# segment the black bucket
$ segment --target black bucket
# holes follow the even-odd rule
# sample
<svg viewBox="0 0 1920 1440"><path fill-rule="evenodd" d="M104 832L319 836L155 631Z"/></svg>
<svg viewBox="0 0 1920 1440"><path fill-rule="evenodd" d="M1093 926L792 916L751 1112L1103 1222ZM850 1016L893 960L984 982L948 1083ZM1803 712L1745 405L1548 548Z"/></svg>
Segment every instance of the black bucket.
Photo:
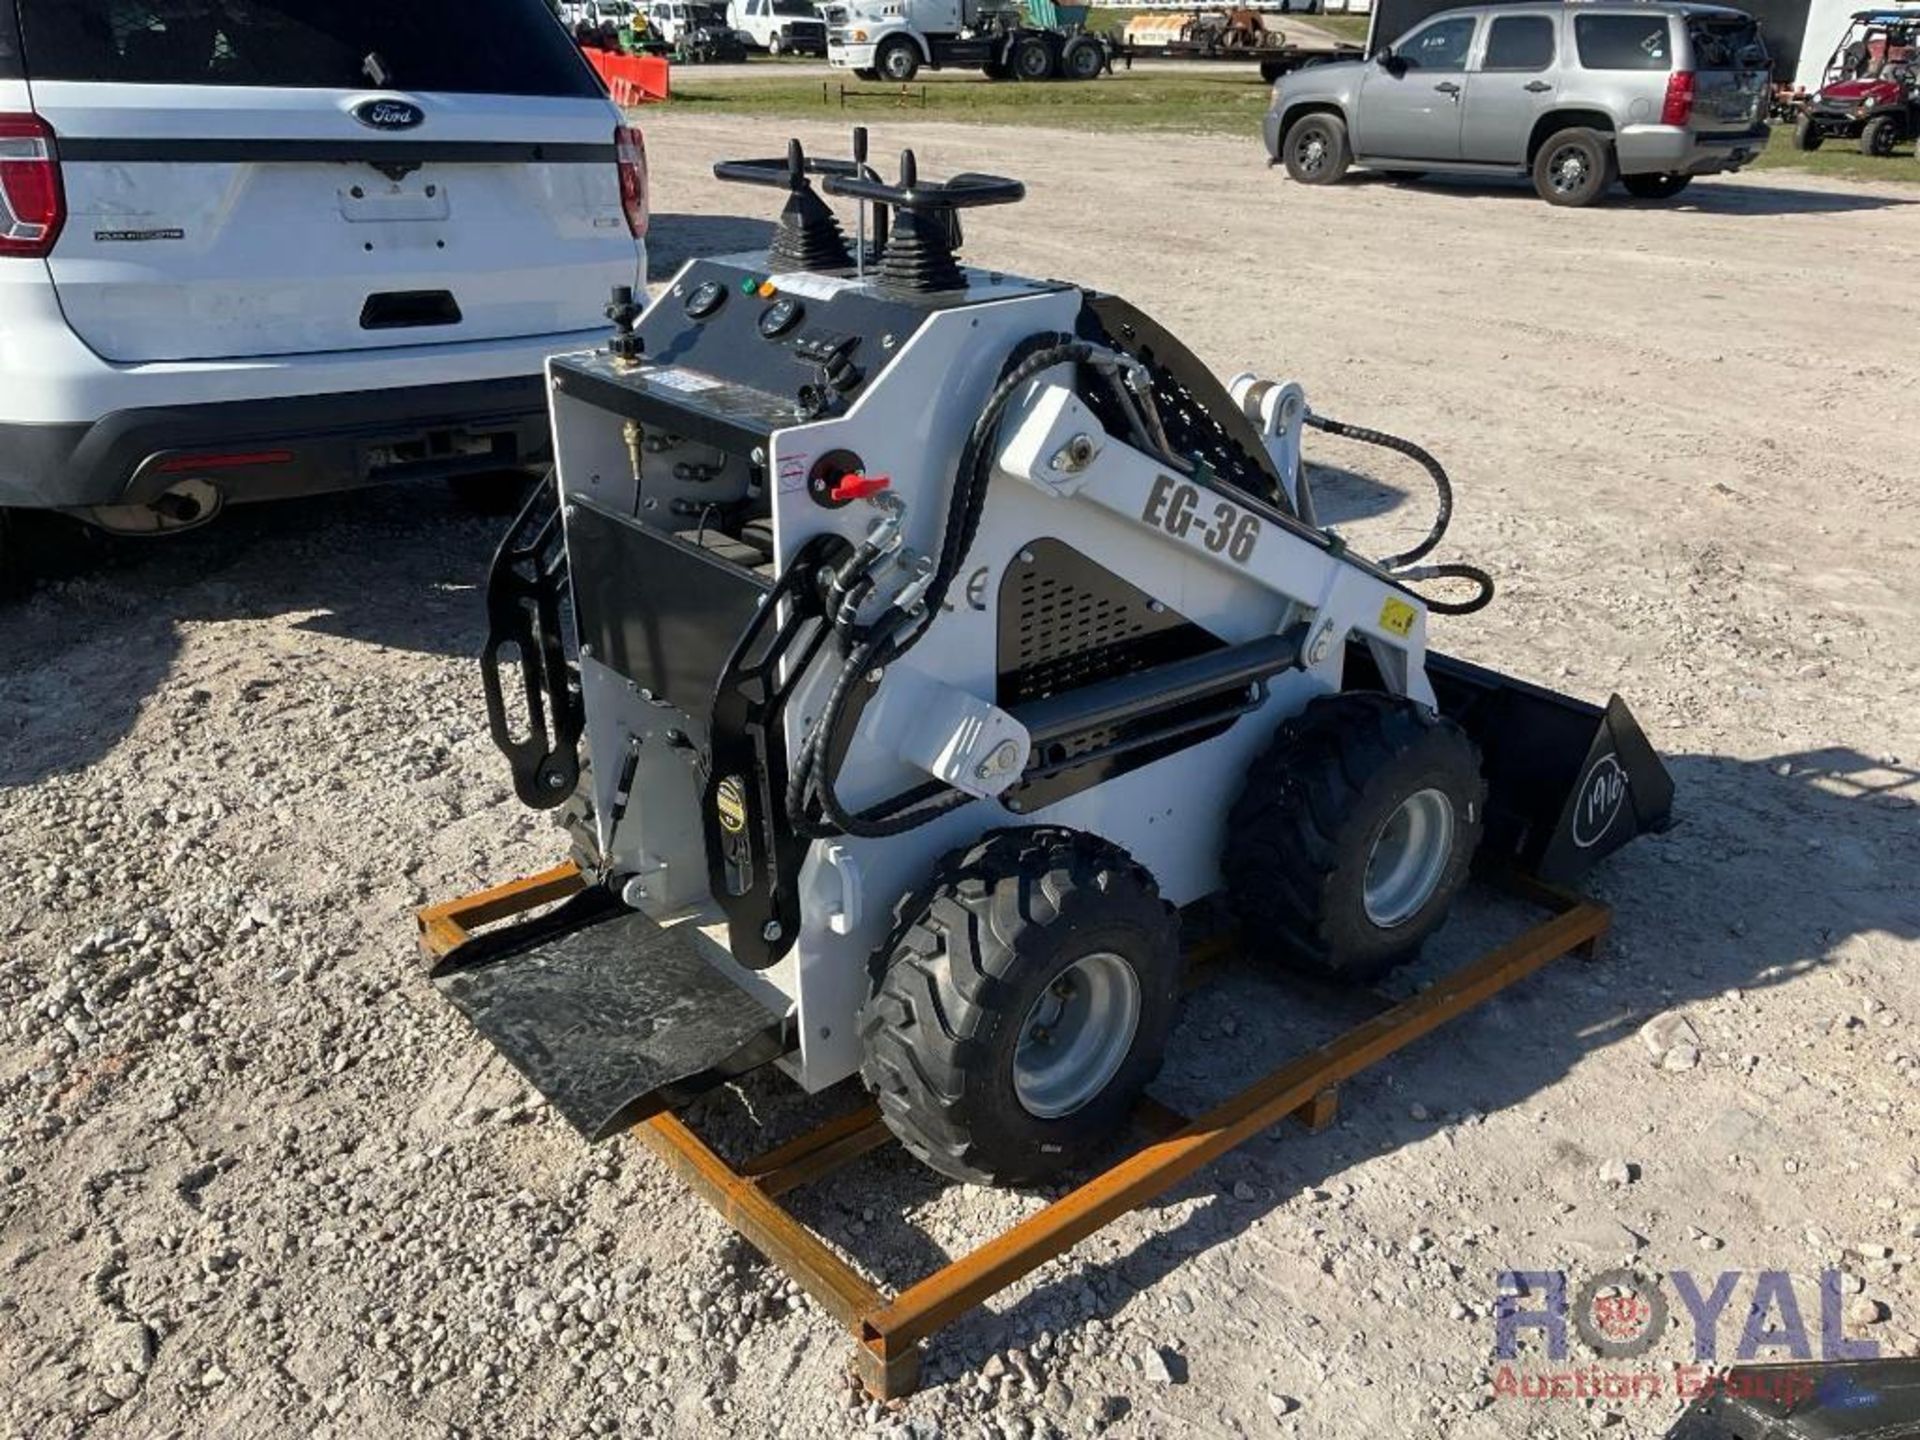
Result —
<svg viewBox="0 0 1920 1440"><path fill-rule="evenodd" d="M1442 713L1462 724L1481 749L1489 796L1481 862L1507 866L1549 884L1570 885L1602 859L1642 833L1659 833L1672 826L1673 781L1623 700L1615 694L1603 708L1450 657L1429 653L1426 664Z"/></svg>

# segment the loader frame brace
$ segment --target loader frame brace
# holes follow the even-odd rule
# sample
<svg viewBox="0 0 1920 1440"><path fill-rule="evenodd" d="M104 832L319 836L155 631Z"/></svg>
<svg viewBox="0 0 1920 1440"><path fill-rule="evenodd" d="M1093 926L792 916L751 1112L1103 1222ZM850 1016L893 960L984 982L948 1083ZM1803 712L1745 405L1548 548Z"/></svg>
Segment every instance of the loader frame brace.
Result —
<svg viewBox="0 0 1920 1440"><path fill-rule="evenodd" d="M557 478L551 473L536 487L500 545L489 572L487 594L489 633L480 663L491 738L509 761L517 797L532 809L552 809L564 804L573 793L580 777L579 743L585 727L585 709L575 669L568 655L563 615L569 600L570 573ZM516 734L509 717L502 671L503 654L510 648L516 653L527 726L525 734Z"/></svg>
<svg viewBox="0 0 1920 1440"><path fill-rule="evenodd" d="M841 537L823 533L803 546L738 640L715 687L710 714L710 766L702 804L710 890L728 917L731 955L750 969L766 969L781 960L798 937L801 919L797 880L808 843L789 824L784 793L788 771L783 720L787 703L832 630L825 620L822 573L843 561L853 548ZM721 788L731 782L739 786L746 813L740 827L721 803ZM752 848L745 889L734 882L732 860L743 834Z"/></svg>
<svg viewBox="0 0 1920 1440"><path fill-rule="evenodd" d="M747 1241L801 1285L853 1337L855 1370L869 1393L881 1400L903 1397L918 1389L923 1342L1036 1269L1290 1115L1315 1132L1334 1122L1340 1084L1566 954L1594 958L1612 920L1609 907L1517 874L1501 876L1505 889L1553 913L1519 935L1321 1046L1292 1059L1201 1117L1188 1118L1149 1098L1133 1117L1146 1142L1140 1148L973 1251L890 1295L778 1202L782 1195L822 1179L894 1140L873 1104L864 1105L754 1158L730 1163L672 1112L662 1112L634 1126L632 1132ZM476 926L505 920L578 892L586 879L571 865L418 912L422 948L436 961L456 950ZM1231 943L1219 940L1189 953L1189 965L1218 957Z"/></svg>

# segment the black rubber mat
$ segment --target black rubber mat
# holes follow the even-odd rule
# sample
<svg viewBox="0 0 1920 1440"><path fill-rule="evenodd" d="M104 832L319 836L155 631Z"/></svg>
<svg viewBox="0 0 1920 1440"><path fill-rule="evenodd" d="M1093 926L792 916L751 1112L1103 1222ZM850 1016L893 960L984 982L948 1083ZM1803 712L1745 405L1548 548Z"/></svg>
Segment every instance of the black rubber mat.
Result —
<svg viewBox="0 0 1920 1440"><path fill-rule="evenodd" d="M708 964L684 930L667 929L596 890L574 898L548 915L467 941L440 963L431 977L444 996L588 1139L602 1139L779 1055L779 1017Z"/></svg>

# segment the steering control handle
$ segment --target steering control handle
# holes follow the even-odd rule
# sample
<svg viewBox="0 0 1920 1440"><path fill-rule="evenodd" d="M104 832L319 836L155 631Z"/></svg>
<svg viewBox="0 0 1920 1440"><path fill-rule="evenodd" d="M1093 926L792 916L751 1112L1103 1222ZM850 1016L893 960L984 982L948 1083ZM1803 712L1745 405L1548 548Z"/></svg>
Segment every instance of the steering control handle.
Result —
<svg viewBox="0 0 1920 1440"><path fill-rule="evenodd" d="M983 206L1015 203L1025 197L1024 183L1011 178L965 172L944 181L919 180L914 152L902 152L899 184L893 185L849 173L829 174L821 187L829 194L847 198L862 199L916 213L926 214Z"/></svg>

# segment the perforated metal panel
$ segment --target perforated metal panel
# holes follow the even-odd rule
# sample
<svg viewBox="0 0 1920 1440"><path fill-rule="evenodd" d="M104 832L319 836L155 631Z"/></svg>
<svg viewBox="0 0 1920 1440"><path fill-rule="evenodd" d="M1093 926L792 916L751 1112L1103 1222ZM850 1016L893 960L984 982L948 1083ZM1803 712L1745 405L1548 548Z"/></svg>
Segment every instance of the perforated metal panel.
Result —
<svg viewBox="0 0 1920 1440"><path fill-rule="evenodd" d="M1034 540L1003 574L999 599L998 702L1004 709L1219 648L1225 642L1062 541ZM1207 730L1168 742L1156 743L1016 786L1011 792L1030 811L1162 757L1219 731ZM1036 766L1056 766L1124 739L1127 725L1078 735L1035 756Z"/></svg>
<svg viewBox="0 0 1920 1440"><path fill-rule="evenodd" d="M1172 451L1205 466L1214 478L1292 514L1286 491L1257 431L1215 376L1166 329L1117 296L1089 294L1081 319L1081 334L1133 357L1148 368L1151 393ZM1098 385L1083 387L1088 402L1108 429L1123 433L1122 419Z"/></svg>
<svg viewBox="0 0 1920 1440"><path fill-rule="evenodd" d="M1014 705L1127 674L1217 646L1214 637L1072 547L1057 540L1035 540L1003 574L1000 596L999 705Z"/></svg>

